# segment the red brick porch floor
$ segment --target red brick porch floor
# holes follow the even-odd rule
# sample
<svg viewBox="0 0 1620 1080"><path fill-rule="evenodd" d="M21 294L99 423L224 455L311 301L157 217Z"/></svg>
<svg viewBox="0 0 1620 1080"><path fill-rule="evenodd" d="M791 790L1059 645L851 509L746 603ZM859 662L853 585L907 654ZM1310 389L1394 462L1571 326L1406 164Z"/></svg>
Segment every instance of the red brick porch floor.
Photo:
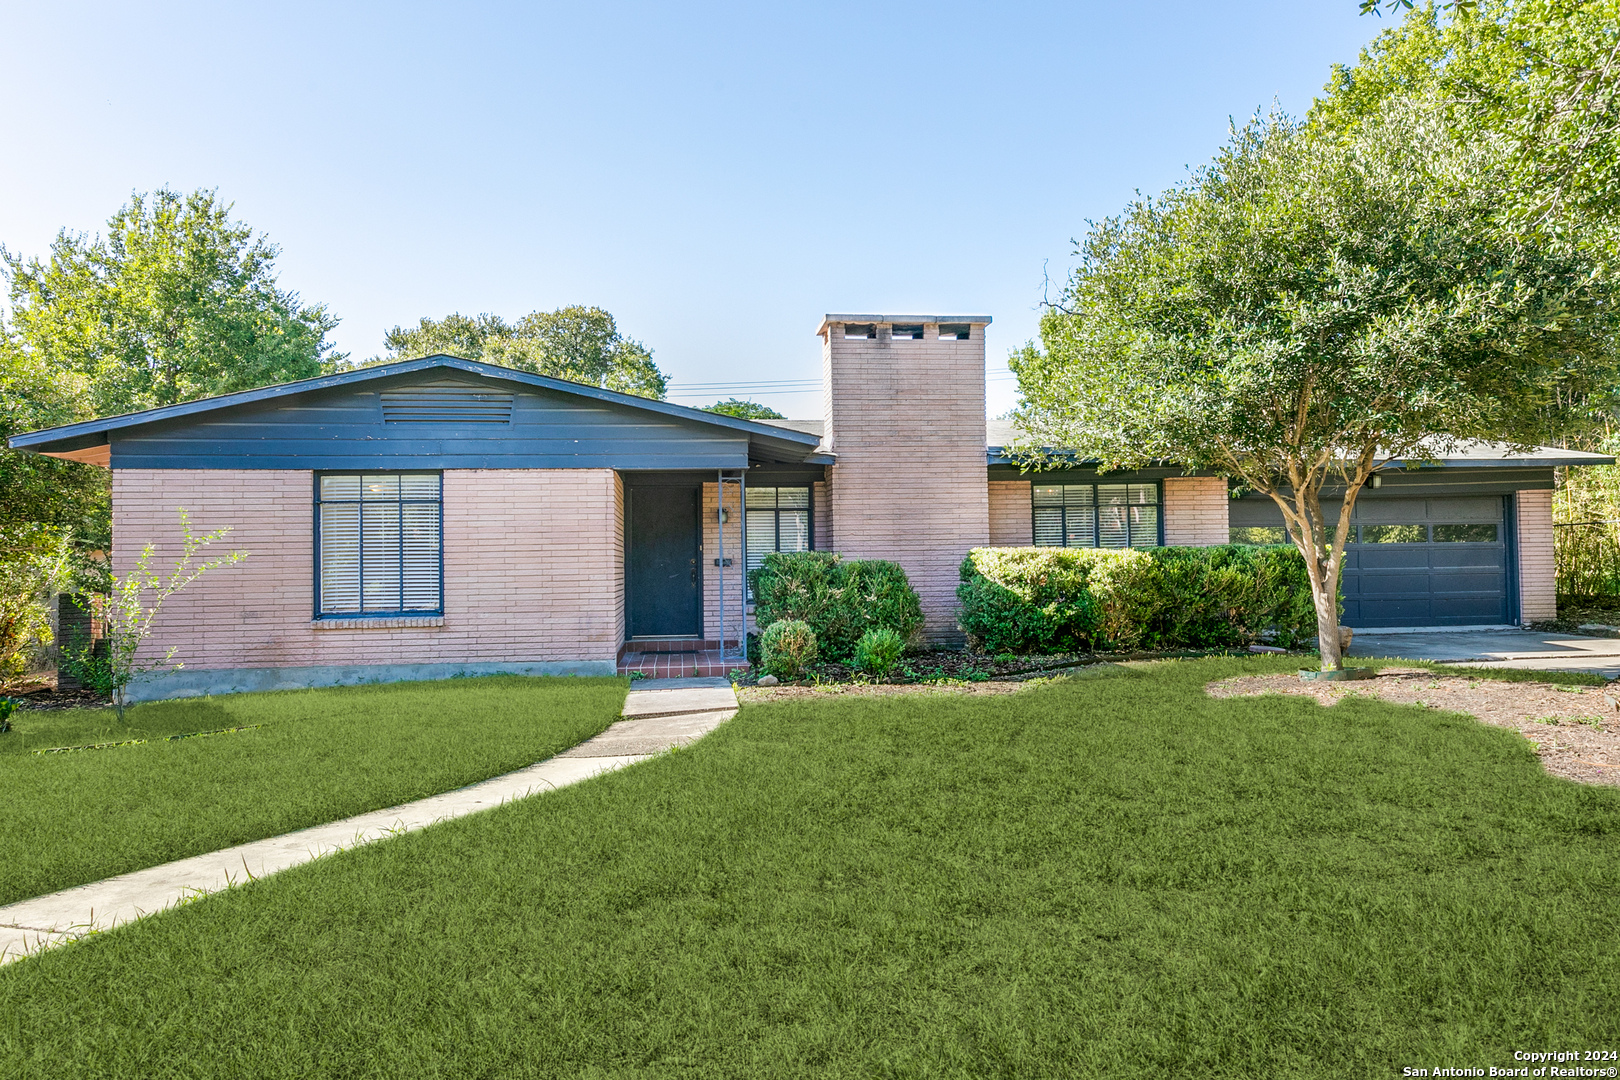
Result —
<svg viewBox="0 0 1620 1080"><path fill-rule="evenodd" d="M641 670L650 678L707 677L727 677L732 670L748 669L749 663L732 650L723 661L718 650L710 649L675 652L666 651L626 652L617 663L619 675Z"/></svg>

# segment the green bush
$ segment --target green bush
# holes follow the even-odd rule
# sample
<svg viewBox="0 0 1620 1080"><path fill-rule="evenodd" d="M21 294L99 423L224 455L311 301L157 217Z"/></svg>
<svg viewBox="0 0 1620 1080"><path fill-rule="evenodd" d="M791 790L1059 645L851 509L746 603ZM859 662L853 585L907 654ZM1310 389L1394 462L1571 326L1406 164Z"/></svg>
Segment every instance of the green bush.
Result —
<svg viewBox="0 0 1620 1080"><path fill-rule="evenodd" d="M816 635L806 622L799 620L781 620L768 625L762 636L762 665L767 673L785 679L795 679L802 675L806 667L818 658L818 645Z"/></svg>
<svg viewBox="0 0 1620 1080"><path fill-rule="evenodd" d="M1204 548L1087 549L1043 548L984 548L972 550L961 568L959 623L973 646L993 652L1064 652L1106 647L1123 649L1244 644L1271 630L1280 644L1289 645L1315 633L1315 615L1303 561L1293 547L1228 545Z"/></svg>
<svg viewBox="0 0 1620 1080"><path fill-rule="evenodd" d="M886 627L867 629L857 644L853 664L856 669L870 675L880 677L888 675L896 666L904 650L906 641L898 632Z"/></svg>
<svg viewBox="0 0 1620 1080"><path fill-rule="evenodd" d="M768 627L781 619L805 621L815 633L824 660L850 662L861 638L870 629L887 627L907 642L923 623L919 600L900 565L882 560L846 560L831 552L769 553L761 568L752 573L756 624Z"/></svg>

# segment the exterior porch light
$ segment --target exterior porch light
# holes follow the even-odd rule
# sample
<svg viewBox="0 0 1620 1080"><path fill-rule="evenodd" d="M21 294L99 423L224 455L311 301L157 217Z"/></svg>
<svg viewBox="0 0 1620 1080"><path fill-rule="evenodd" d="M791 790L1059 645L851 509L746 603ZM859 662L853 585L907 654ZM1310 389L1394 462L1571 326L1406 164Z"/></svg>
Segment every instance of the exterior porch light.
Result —
<svg viewBox="0 0 1620 1080"><path fill-rule="evenodd" d="M729 521L729 510L723 506L718 509L718 521L723 524Z"/></svg>
<svg viewBox="0 0 1620 1080"><path fill-rule="evenodd" d="M1381 488L1382 484L1382 476L1374 472L1369 481L1370 486L1375 489Z"/></svg>

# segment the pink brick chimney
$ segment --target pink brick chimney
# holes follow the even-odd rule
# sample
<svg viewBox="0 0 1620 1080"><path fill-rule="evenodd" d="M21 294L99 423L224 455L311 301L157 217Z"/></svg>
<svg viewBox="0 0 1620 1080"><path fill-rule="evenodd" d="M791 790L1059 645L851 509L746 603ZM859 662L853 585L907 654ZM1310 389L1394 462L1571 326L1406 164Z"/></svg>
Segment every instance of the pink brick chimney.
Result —
<svg viewBox="0 0 1620 1080"><path fill-rule="evenodd" d="M904 567L922 602L926 638L941 645L962 641L955 619L958 566L969 549L989 543L985 394L985 329L989 316L827 314L822 324L825 409L824 444L838 459L828 470L828 498L837 548L845 557L890 559Z"/></svg>

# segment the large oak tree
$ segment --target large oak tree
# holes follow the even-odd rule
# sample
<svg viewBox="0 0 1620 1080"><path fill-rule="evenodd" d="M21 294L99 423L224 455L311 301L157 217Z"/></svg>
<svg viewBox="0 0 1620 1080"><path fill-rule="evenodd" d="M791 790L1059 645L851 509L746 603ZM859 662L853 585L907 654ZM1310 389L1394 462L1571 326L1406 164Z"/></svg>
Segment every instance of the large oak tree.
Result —
<svg viewBox="0 0 1620 1080"><path fill-rule="evenodd" d="M1023 452L1038 465L1060 446L1118 468L1165 461L1223 473L1275 500L1306 563L1318 617L1323 668L1340 667L1338 580L1355 501L1376 469L1441 455L1466 440L1485 439L1523 448L1544 440L1606 403L1620 373L1610 349L1609 299L1589 260L1567 245L1537 244L1501 224L1496 185L1502 182L1505 156L1486 140L1458 141L1435 110L1393 99L1348 132L1272 116L1246 125L1188 183L1093 226L1079 247L1080 261L1058 303L1042 318L1042 343L1012 357L1022 393Z"/></svg>

